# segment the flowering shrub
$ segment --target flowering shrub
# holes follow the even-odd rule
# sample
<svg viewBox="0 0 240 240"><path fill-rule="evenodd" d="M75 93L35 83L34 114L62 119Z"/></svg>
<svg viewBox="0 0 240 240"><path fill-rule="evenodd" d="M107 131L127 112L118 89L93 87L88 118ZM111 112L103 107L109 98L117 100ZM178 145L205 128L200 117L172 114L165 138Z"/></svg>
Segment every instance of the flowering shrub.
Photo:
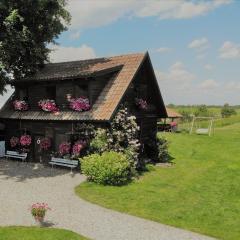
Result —
<svg viewBox="0 0 240 240"><path fill-rule="evenodd" d="M71 146L72 145L68 142L64 142L60 144L59 147L59 154L62 156L68 154L70 154Z"/></svg>
<svg viewBox="0 0 240 240"><path fill-rule="evenodd" d="M15 110L20 111L24 111L28 110L28 103L27 105L26 101L22 100L16 100L13 102L13 106Z"/></svg>
<svg viewBox="0 0 240 240"><path fill-rule="evenodd" d="M38 105L43 111L48 112L58 112L59 110L54 100L44 99L45 100L40 100L38 103Z"/></svg>
<svg viewBox="0 0 240 240"><path fill-rule="evenodd" d="M80 140L74 143L76 144L73 145L72 152L73 156L77 157L79 156L82 149L86 146L86 142L82 140Z"/></svg>
<svg viewBox="0 0 240 240"><path fill-rule="evenodd" d="M27 134L23 135L20 137L20 144L23 146L27 146L31 145L32 139L30 135L25 135Z"/></svg>
<svg viewBox="0 0 240 240"><path fill-rule="evenodd" d="M136 117L134 116L129 115L128 110L127 108L121 108L111 123L110 131L108 133L108 140L109 148L117 152L121 152L126 153L127 150L127 156L131 156L130 160L134 166L135 167L140 167L139 154L141 145L138 138L139 138L139 127L136 122Z"/></svg>
<svg viewBox="0 0 240 240"><path fill-rule="evenodd" d="M49 150L49 149L51 146L51 140L48 138L42 138L40 141L40 145L39 145L41 150L45 150L45 151Z"/></svg>
<svg viewBox="0 0 240 240"><path fill-rule="evenodd" d="M19 144L19 138L14 136L12 137L11 137L10 141L10 145L13 149L15 147Z"/></svg>
<svg viewBox="0 0 240 240"><path fill-rule="evenodd" d="M83 97L75 98L70 99L70 103L69 107L73 110L76 111L86 111L90 109L90 105L89 100L88 98L81 96Z"/></svg>
<svg viewBox="0 0 240 240"><path fill-rule="evenodd" d="M51 210L48 206L48 204L44 203L36 203L32 205L31 208L31 213L33 217L37 220L43 220L43 218L44 218L47 211L50 210Z"/></svg>
<svg viewBox="0 0 240 240"><path fill-rule="evenodd" d="M140 98L136 98L135 101L136 104L139 109L146 110L148 108L148 104L147 104L146 100L144 100Z"/></svg>

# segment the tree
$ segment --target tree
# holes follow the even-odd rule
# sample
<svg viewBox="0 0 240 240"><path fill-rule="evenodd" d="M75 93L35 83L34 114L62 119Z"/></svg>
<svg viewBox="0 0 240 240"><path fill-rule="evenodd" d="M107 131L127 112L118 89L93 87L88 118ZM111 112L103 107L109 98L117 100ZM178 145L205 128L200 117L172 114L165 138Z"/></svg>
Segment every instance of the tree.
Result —
<svg viewBox="0 0 240 240"><path fill-rule="evenodd" d="M221 110L221 114L223 118L229 117L233 115L236 115L236 112L234 108L230 107L228 103L225 103L222 109Z"/></svg>
<svg viewBox="0 0 240 240"><path fill-rule="evenodd" d="M65 10L66 0L0 0L0 94L4 91L6 83L13 79L17 80L30 75L37 71L39 68L43 67L44 63L49 61L48 56L50 51L49 44L56 44L56 40L61 32L67 29L67 26L70 22L70 14Z"/></svg>
<svg viewBox="0 0 240 240"><path fill-rule="evenodd" d="M195 116L209 116L209 112L207 106L205 105L201 105L199 106L198 106L197 110L195 112Z"/></svg>

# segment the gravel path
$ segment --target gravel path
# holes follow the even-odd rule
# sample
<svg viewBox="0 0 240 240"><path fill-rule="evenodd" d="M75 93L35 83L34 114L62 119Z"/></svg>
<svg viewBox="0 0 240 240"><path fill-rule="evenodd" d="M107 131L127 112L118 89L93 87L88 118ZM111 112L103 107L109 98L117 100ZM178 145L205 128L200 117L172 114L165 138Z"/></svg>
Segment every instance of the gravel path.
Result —
<svg viewBox="0 0 240 240"><path fill-rule="evenodd" d="M194 240L206 240L214 239L208 237L150 221L109 210L87 202L74 195L74 187L84 180L84 176L77 174L71 175L69 171L54 169L52 173L50 168L35 164L17 163L13 161L0 160L0 226L13 225L18 225L27 226L35 224L29 212L29 207L32 203L39 202L46 202L53 209L47 213L46 219L48 227L64 228L79 233L92 239L105 240L183 240L189 239Z"/></svg>

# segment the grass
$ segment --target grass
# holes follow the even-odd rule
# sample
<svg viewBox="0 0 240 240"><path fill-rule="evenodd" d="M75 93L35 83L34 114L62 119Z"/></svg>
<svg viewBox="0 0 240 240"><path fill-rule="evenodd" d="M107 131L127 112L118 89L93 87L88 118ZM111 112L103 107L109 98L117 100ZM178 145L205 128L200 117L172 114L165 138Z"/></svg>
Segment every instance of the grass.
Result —
<svg viewBox="0 0 240 240"><path fill-rule="evenodd" d="M86 240L88 239L84 237L70 231L65 230L61 229L46 228L28 227L0 227L0 239L3 240L67 240Z"/></svg>
<svg viewBox="0 0 240 240"><path fill-rule="evenodd" d="M165 134L170 142L170 152L174 162L173 167L168 168L154 167L141 178L126 186L118 187L112 187L102 186L86 182L76 188L76 192L80 197L84 199L102 206L162 223L182 228L223 239L232 240L240 239L240 217L240 153L239 149L240 123L238 123L216 129L214 137L184 134Z"/></svg>

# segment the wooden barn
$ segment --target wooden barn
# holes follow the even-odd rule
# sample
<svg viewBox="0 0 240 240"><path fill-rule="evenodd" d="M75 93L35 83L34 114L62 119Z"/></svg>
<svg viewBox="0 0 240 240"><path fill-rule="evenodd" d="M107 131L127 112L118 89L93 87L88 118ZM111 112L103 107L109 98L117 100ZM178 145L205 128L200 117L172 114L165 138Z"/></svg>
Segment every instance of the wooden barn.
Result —
<svg viewBox="0 0 240 240"><path fill-rule="evenodd" d="M80 123L91 123L97 127L107 127L117 112L121 104L126 104L131 114L136 116L137 122L140 127L140 139L142 143L146 142L150 138L155 137L157 130L157 119L167 117L166 110L148 53L140 53L78 61L46 64L44 68L31 77L24 79L12 81L11 85L15 87L15 92L2 108L0 112L0 122L5 125L5 131L6 149L10 148L9 141L12 136L19 136L19 134L26 133L32 136L31 157L31 161L39 161L40 153L38 143L38 139L45 137L51 138L53 143L52 150L57 151L59 144L64 141L68 141L75 126ZM90 108L85 111L79 112L69 108L69 98L77 98L82 96L89 101ZM39 108L39 101L44 99L50 99L55 101L58 110L53 112L47 112ZM28 109L24 111L18 111L12 106L15 100L23 100L28 103ZM147 104L147 108L143 109L136 105L136 99L139 99Z"/></svg>

